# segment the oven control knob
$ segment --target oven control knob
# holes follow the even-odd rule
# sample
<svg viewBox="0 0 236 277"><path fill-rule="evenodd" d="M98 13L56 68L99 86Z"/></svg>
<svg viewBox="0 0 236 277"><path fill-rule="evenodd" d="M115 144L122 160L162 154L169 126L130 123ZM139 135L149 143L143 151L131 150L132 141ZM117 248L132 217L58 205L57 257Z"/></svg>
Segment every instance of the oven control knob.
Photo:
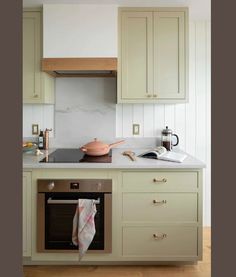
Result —
<svg viewBox="0 0 236 277"><path fill-rule="evenodd" d="M97 189L100 190L101 190L102 186L101 182L98 182L97 185Z"/></svg>
<svg viewBox="0 0 236 277"><path fill-rule="evenodd" d="M48 185L48 188L50 191L54 189L55 185L54 182L50 182Z"/></svg>

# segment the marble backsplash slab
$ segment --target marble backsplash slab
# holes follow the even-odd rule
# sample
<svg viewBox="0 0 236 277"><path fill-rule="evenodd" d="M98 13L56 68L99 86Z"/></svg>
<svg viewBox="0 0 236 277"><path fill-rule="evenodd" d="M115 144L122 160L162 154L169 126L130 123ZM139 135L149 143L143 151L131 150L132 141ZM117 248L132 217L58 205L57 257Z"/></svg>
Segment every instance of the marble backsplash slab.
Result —
<svg viewBox="0 0 236 277"><path fill-rule="evenodd" d="M116 78L58 78L56 81L56 93L55 116L55 135L51 142L52 147L76 147L80 146L96 137L108 141L114 141L116 134L115 135L116 125Z"/></svg>

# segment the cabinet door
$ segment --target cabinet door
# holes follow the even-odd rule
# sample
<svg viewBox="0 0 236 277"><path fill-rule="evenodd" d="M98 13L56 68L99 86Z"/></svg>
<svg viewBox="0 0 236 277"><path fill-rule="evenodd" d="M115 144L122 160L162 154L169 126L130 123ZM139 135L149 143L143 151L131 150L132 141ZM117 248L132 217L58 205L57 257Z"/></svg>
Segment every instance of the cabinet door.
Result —
<svg viewBox="0 0 236 277"><path fill-rule="evenodd" d="M123 12L121 15L121 60L119 60L121 68L121 99L146 99L152 96L153 88L153 77L152 79L153 63L152 55L153 49L153 12Z"/></svg>
<svg viewBox="0 0 236 277"><path fill-rule="evenodd" d="M186 83L186 59L185 55L186 51L185 22L185 12L171 12L158 11L154 13L154 95L159 99L185 99Z"/></svg>
<svg viewBox="0 0 236 277"><path fill-rule="evenodd" d="M192 259L196 259L199 254L198 243L198 228L195 226L186 226L173 224L163 225L151 226L123 226L123 255L126 256L141 257L160 258L168 260L169 259L173 261L181 259L186 260L186 258Z"/></svg>
<svg viewBox="0 0 236 277"><path fill-rule="evenodd" d="M41 83L40 66L41 52L40 29L40 12L24 12L23 17L23 99L24 103L35 103L40 102L41 98L42 98L41 93Z"/></svg>
<svg viewBox="0 0 236 277"><path fill-rule="evenodd" d="M23 200L23 256L31 256L31 173L29 172L23 172L23 180L22 184L23 186L22 190Z"/></svg>

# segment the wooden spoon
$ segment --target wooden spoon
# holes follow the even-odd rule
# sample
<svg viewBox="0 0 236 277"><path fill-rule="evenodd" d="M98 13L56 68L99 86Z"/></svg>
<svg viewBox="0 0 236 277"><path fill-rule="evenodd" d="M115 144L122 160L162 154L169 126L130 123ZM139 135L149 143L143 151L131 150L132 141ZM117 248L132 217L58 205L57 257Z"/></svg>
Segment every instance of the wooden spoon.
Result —
<svg viewBox="0 0 236 277"><path fill-rule="evenodd" d="M136 157L134 152L130 151L125 151L122 153L124 156L128 156L132 161L136 161Z"/></svg>

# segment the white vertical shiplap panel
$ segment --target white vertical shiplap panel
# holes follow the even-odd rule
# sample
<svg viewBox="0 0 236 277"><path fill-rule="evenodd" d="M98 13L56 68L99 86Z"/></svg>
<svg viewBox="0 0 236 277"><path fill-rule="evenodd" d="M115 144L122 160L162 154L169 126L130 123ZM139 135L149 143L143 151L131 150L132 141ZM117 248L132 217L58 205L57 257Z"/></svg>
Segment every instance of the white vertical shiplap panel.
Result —
<svg viewBox="0 0 236 277"><path fill-rule="evenodd" d="M170 128L170 129L175 130L175 104L165 104L164 111L165 109L165 118L164 127L167 126Z"/></svg>
<svg viewBox="0 0 236 277"><path fill-rule="evenodd" d="M154 135L154 104L144 104L144 133L144 137L153 137Z"/></svg>
<svg viewBox="0 0 236 277"><path fill-rule="evenodd" d="M206 102L206 23L201 21L197 23L196 28L196 83L195 88L196 86L196 119L197 117L196 124L196 157L205 162L206 160Z"/></svg>
<svg viewBox="0 0 236 277"><path fill-rule="evenodd" d="M39 130L44 130L47 128L52 128L53 132L49 132L51 138L52 137L54 136L54 125L55 127L54 120L54 105L33 104L28 104L23 106L23 137L34 137L38 135L32 135L32 124L38 124L39 126Z"/></svg>
<svg viewBox="0 0 236 277"><path fill-rule="evenodd" d="M205 198L206 203L205 216L204 221L205 225L210 226L211 224L211 29L210 22L207 22L206 25L206 80L206 95L207 93L206 102L207 113L206 116L206 169L205 190L205 194L206 194Z"/></svg>
<svg viewBox="0 0 236 277"><path fill-rule="evenodd" d="M116 137L122 137L123 135L123 105L121 104L117 104L116 107Z"/></svg>
<svg viewBox="0 0 236 277"><path fill-rule="evenodd" d="M25 105L27 104L23 105L23 137L31 137L32 135L32 114L33 112L32 105Z"/></svg>
<svg viewBox="0 0 236 277"><path fill-rule="evenodd" d="M39 126L39 130L43 130L44 128L43 123L44 125L43 118L43 105L39 104L35 104L37 105L34 105L32 111L33 109L32 118L32 124L38 124Z"/></svg>
<svg viewBox="0 0 236 277"><path fill-rule="evenodd" d="M53 130L50 132L49 133L49 137L54 137L55 130L54 129L54 117L55 119L54 114L54 105L44 105L42 106L43 110L43 129L45 130L46 128L51 129Z"/></svg>
<svg viewBox="0 0 236 277"><path fill-rule="evenodd" d="M154 107L154 136L161 137L161 133L162 131L165 127L165 113L164 104L155 104Z"/></svg>
<svg viewBox="0 0 236 277"><path fill-rule="evenodd" d="M179 142L178 147L183 150L185 151L186 147L186 104L176 104L175 107L175 126L174 133L176 133L177 134L179 138Z"/></svg>
<svg viewBox="0 0 236 277"><path fill-rule="evenodd" d="M133 107L133 124L139 124L140 128L140 132L139 135L135 135L135 137L143 137L144 135L144 127L143 129L144 121L144 105L142 104L134 104Z"/></svg>
<svg viewBox="0 0 236 277"><path fill-rule="evenodd" d="M195 111L196 107L195 103L196 91L195 87L196 83L196 73L195 67L196 65L196 49L195 45L196 41L196 23L194 22L190 22L189 29L189 103L186 104L186 152L187 152L192 155L195 156L196 150L196 116Z"/></svg>
<svg viewBox="0 0 236 277"><path fill-rule="evenodd" d="M124 104L123 107L122 115L123 129L122 134L123 132L123 137L131 137L133 136L132 132L133 116L133 105L131 104Z"/></svg>

